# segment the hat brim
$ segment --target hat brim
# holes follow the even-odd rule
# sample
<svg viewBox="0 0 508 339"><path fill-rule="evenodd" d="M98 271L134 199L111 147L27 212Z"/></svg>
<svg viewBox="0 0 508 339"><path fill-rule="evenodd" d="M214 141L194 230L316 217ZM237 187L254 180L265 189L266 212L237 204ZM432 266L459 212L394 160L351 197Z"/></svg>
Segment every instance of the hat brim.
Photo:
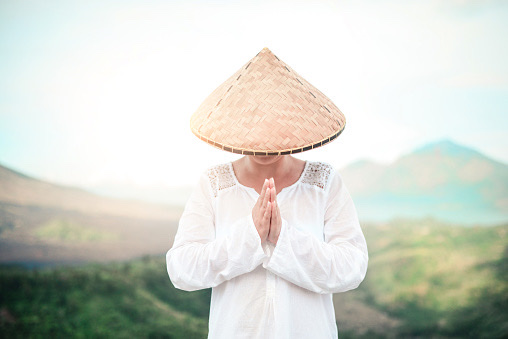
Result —
<svg viewBox="0 0 508 339"><path fill-rule="evenodd" d="M219 149L233 153L238 154L246 155L263 156L268 156L287 155L292 154L299 153L317 148L322 146L332 141L340 135L345 127L345 123L340 130L332 135L318 142L306 146L295 148L289 149L275 150L259 150L240 148L230 145L226 145L216 141L209 139L204 136L199 134L193 129L191 129L194 135L198 137L201 140Z"/></svg>

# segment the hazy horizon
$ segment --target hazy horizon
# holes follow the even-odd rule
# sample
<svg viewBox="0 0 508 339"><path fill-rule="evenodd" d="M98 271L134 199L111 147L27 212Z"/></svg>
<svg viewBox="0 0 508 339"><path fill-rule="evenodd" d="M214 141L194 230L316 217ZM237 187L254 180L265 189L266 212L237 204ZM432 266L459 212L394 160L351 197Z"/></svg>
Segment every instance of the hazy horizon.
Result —
<svg viewBox="0 0 508 339"><path fill-rule="evenodd" d="M38 180L42 180L53 184L57 184L86 190L86 191L108 197L156 203L160 203L174 205L181 205L185 204L192 190L196 186L196 181L179 183L172 185L139 185L124 181L116 180L111 180L107 182L97 183L90 185L70 184L62 183L57 181L47 180L34 174L26 172L13 166L0 162L0 166L3 166L20 174L28 176ZM344 168L360 161L376 161L373 159L364 158L355 160L342 167ZM303 154L295 154L294 156L305 160L310 152L306 152ZM430 143L435 144L452 140L446 139L441 139ZM411 150L414 151L429 144L428 143ZM390 162L385 163L387 166ZM241 156L233 155L239 157Z"/></svg>

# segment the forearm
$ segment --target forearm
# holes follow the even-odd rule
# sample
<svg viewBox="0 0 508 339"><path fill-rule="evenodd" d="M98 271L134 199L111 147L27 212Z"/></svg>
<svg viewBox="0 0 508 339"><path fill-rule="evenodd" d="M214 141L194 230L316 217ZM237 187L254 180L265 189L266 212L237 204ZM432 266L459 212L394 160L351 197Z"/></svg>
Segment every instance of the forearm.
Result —
<svg viewBox="0 0 508 339"><path fill-rule="evenodd" d="M262 263L266 256L262 248L259 236L249 216L242 219L232 227L234 231L226 237L203 243L185 239L180 239L166 255L167 269L171 280L175 287L189 291L212 287L216 286L225 281L253 270Z"/></svg>
<svg viewBox="0 0 508 339"><path fill-rule="evenodd" d="M265 260L263 265L266 269L299 286L317 293L333 293L342 292L356 288L365 277L368 259L367 249L364 245L363 235L356 235L356 239L336 239L329 243L325 242L306 232L297 229L283 222L280 235L271 257Z"/></svg>

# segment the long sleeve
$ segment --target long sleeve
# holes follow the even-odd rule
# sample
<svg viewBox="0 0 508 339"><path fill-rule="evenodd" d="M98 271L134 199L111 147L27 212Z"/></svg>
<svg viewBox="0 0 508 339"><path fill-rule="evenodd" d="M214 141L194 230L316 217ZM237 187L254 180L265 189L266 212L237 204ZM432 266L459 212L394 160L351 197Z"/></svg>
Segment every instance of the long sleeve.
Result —
<svg viewBox="0 0 508 339"><path fill-rule="evenodd" d="M263 266L273 273L299 286L318 293L333 293L342 292L356 288L364 278L366 274L368 259L367 245L358 220L357 213L351 198L338 173L334 171L330 179L323 228L324 241L309 233L294 227L283 218L281 232L276 245L271 256L264 261Z"/></svg>
<svg viewBox="0 0 508 339"><path fill-rule="evenodd" d="M245 273L252 271L262 263L266 256L250 213L234 222L231 233L224 237L217 239L215 235L213 202L212 191L207 175L203 174L197 187L187 203L181 218L173 246L167 253L166 257L167 269L170 278L175 287L190 291L217 286L223 282Z"/></svg>

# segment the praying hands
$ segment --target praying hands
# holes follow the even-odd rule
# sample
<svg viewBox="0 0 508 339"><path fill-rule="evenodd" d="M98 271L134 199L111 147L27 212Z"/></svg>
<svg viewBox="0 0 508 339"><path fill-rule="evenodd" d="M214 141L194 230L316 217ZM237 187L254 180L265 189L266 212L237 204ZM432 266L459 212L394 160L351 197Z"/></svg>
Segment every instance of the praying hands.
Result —
<svg viewBox="0 0 508 339"><path fill-rule="evenodd" d="M273 177L270 179L265 179L259 198L253 208L252 213L253 220L259 235L262 243L266 241L276 245L281 230L282 222L280 211L276 198L277 194Z"/></svg>

